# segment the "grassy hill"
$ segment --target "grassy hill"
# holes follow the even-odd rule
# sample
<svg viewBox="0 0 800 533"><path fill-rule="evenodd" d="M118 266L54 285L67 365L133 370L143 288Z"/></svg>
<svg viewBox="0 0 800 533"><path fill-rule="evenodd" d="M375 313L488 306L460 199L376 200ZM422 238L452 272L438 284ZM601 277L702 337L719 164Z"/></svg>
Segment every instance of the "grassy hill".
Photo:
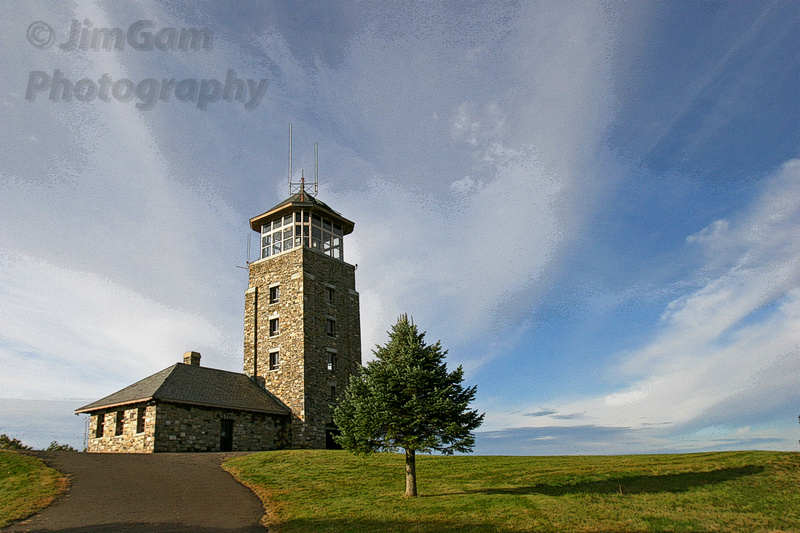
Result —
<svg viewBox="0 0 800 533"><path fill-rule="evenodd" d="M404 499L404 456L380 453L363 459L341 451L284 451L260 453L227 461L225 467L257 493L265 503L268 525L281 533L318 531L517 532L729 531L752 532L800 531L800 453L740 452L634 456L521 457L463 456L452 457L417 456L420 498Z"/></svg>
<svg viewBox="0 0 800 533"><path fill-rule="evenodd" d="M61 474L45 465L40 459L10 451L0 450L0 529L15 521L31 515L50 504L58 495L66 489L67 481Z"/></svg>

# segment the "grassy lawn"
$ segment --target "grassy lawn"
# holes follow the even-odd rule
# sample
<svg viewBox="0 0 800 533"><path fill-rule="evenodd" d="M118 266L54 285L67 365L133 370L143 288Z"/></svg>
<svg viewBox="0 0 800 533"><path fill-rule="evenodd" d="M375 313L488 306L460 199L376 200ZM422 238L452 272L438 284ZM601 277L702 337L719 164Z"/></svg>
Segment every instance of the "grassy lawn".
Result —
<svg viewBox="0 0 800 533"><path fill-rule="evenodd" d="M259 453L230 460L224 466L262 498L268 511L266 523L281 533L316 531L520 532L541 531L555 532L574 531L616 532L631 531L707 531L774 532L800 531L800 453L740 452L635 456L583 456L569 457L417 456L417 469L420 497L411 500L404 497L404 457L396 454L378 454L363 459L342 451L284 451Z"/></svg>
<svg viewBox="0 0 800 533"><path fill-rule="evenodd" d="M66 489L67 481L60 473L46 466L40 459L14 452L0 450L0 528L4 527L14 521L28 517L51 503L53 499Z"/></svg>

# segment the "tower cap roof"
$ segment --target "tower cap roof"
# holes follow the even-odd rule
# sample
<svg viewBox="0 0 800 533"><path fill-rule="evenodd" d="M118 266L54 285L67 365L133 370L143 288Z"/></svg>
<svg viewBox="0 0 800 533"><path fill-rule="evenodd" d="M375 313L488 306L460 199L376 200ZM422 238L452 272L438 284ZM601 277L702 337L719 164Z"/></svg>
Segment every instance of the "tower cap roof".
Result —
<svg viewBox="0 0 800 533"><path fill-rule="evenodd" d="M301 190L275 206L266 212L250 219L250 225L252 230L260 232L262 224L267 221L297 210L302 209L306 211L316 212L320 215L331 219L342 226L344 235L351 233L355 223L345 218L326 204L307 193L305 190Z"/></svg>

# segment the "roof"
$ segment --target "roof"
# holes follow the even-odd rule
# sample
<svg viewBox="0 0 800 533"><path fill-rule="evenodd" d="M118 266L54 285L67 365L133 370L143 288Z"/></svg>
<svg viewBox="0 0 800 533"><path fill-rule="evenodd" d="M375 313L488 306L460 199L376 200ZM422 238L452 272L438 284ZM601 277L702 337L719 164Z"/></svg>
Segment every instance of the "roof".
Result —
<svg viewBox="0 0 800 533"><path fill-rule="evenodd" d="M178 363L141 380L106 397L77 409L75 413L81 413L150 400L156 400L177 403L288 415L291 411L270 393L244 374L180 363Z"/></svg>
<svg viewBox="0 0 800 533"><path fill-rule="evenodd" d="M264 222L285 214L291 212L301 209L318 212L321 215L332 219L342 225L344 235L348 234L352 232L355 224L341 215L326 204L312 196L303 189L298 192L264 213L250 219L250 226L255 231L261 231L261 226Z"/></svg>

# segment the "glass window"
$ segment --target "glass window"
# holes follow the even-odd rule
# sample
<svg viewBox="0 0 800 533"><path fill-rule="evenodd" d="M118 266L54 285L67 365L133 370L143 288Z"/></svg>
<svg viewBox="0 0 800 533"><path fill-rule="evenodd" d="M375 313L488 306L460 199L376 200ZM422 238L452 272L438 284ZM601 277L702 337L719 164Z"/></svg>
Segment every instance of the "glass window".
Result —
<svg viewBox="0 0 800 533"><path fill-rule="evenodd" d="M269 370L278 370L280 365L280 360L279 351L269 352Z"/></svg>
<svg viewBox="0 0 800 533"><path fill-rule="evenodd" d="M300 223L301 221L301 211L300 213L299 211L295 213L295 222Z"/></svg>
<svg viewBox="0 0 800 533"><path fill-rule="evenodd" d="M327 369L330 371L335 371L336 369L336 353L332 352L327 352Z"/></svg>
<svg viewBox="0 0 800 533"><path fill-rule="evenodd" d="M270 231L271 227L270 223L266 223L261 226L261 231L262 233L266 233Z"/></svg>
<svg viewBox="0 0 800 533"><path fill-rule="evenodd" d="M292 235L292 228L291 226L283 230L283 239L290 239Z"/></svg>
<svg viewBox="0 0 800 533"><path fill-rule="evenodd" d="M279 254L281 251L281 244L280 242L276 242L273 246L273 254Z"/></svg>
<svg viewBox="0 0 800 533"><path fill-rule="evenodd" d="M337 225L339 224L334 224L333 227L333 232L335 235L342 236L343 231L341 226Z"/></svg>
<svg viewBox="0 0 800 533"><path fill-rule="evenodd" d="M279 328L279 318L274 318L269 320L269 334L270 336L274 336L278 335L280 331Z"/></svg>
<svg viewBox="0 0 800 533"><path fill-rule="evenodd" d="M137 410L137 433L143 433L145 430L145 423L146 407L139 407Z"/></svg>
<svg viewBox="0 0 800 533"><path fill-rule="evenodd" d="M303 212L303 222L308 223L309 221L309 212Z"/></svg>
<svg viewBox="0 0 800 533"><path fill-rule="evenodd" d="M125 411L118 411L116 415L115 435L118 436L123 434L124 427L124 423Z"/></svg>
<svg viewBox="0 0 800 533"><path fill-rule="evenodd" d="M271 254L271 247L267 246L262 251L262 258L265 258L270 256Z"/></svg>
<svg viewBox="0 0 800 533"><path fill-rule="evenodd" d="M290 225L292 222L292 218L293 218L291 214L287 214L289 215L284 216L283 221L283 225Z"/></svg>
<svg viewBox="0 0 800 533"><path fill-rule="evenodd" d="M321 217L320 217L316 215L312 215L312 223L317 226L321 226Z"/></svg>
<svg viewBox="0 0 800 533"><path fill-rule="evenodd" d="M327 231L331 231L331 223L329 220L325 219L323 219L323 229L325 229Z"/></svg>
<svg viewBox="0 0 800 533"><path fill-rule="evenodd" d="M274 304L279 302L280 293L279 286L273 286L275 287L270 287L269 292L269 302L270 304Z"/></svg>
<svg viewBox="0 0 800 533"><path fill-rule="evenodd" d="M312 237L315 239L321 240L322 236L322 232L319 228L313 227L312 230Z"/></svg>

